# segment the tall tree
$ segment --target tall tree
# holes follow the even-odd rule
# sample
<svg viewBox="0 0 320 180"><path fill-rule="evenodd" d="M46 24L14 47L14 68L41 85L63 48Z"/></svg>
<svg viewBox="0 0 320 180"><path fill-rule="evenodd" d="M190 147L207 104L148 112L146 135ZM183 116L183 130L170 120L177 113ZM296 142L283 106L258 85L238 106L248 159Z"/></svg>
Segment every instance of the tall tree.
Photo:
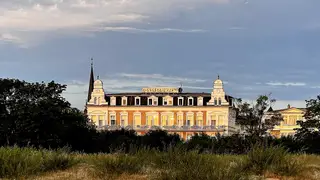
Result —
<svg viewBox="0 0 320 180"><path fill-rule="evenodd" d="M283 119L280 113L275 112L269 113L267 113L267 111L276 100L270 98L270 95L260 95L257 99L255 103L252 105L239 99L237 105L236 124L237 124L245 129L246 134L253 137L261 137L267 134L269 130L273 129L275 125L279 125L282 120L283 122Z"/></svg>
<svg viewBox="0 0 320 180"><path fill-rule="evenodd" d="M306 100L306 105L307 107L306 112L304 116L306 120L304 121L300 121L296 122L301 126L297 130L297 134L296 132L295 136L298 140L299 141L304 143L306 151L307 151L311 153L320 153L320 143L319 145L320 139L320 95L319 95L314 99Z"/></svg>
<svg viewBox="0 0 320 180"><path fill-rule="evenodd" d="M77 132L89 132L91 127L86 116L78 110L71 107L70 103L65 100L60 94L66 89L66 85L62 85L54 82L54 81L47 83L30 83L14 79L0 79L0 141L1 145L11 145L16 144L22 146L32 145L38 147L49 147L54 148L69 145L75 145L77 137L73 135L82 135ZM74 136L74 139L69 138Z"/></svg>

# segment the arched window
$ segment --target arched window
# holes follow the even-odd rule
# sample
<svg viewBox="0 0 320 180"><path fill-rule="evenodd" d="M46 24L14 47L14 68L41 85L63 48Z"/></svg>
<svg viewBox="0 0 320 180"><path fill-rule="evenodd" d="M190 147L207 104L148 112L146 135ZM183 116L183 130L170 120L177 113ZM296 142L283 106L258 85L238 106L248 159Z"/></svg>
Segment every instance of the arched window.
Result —
<svg viewBox="0 0 320 180"><path fill-rule="evenodd" d="M214 101L214 105L217 105L217 99L215 97Z"/></svg>
<svg viewBox="0 0 320 180"><path fill-rule="evenodd" d="M98 98L94 97L94 104L97 104L97 99Z"/></svg>
<svg viewBox="0 0 320 180"><path fill-rule="evenodd" d="M221 105L222 103L221 98L219 98L219 100L218 104Z"/></svg>

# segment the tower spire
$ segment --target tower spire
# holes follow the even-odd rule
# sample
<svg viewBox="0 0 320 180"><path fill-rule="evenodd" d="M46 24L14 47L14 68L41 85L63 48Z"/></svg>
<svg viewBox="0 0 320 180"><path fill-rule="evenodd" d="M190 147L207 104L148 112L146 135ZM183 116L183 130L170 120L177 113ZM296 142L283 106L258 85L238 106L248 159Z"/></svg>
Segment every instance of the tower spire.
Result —
<svg viewBox="0 0 320 180"><path fill-rule="evenodd" d="M94 82L94 78L93 65L93 58L91 58L91 70L89 80L89 86L88 93L87 102L89 102L91 98L91 95L93 91Z"/></svg>

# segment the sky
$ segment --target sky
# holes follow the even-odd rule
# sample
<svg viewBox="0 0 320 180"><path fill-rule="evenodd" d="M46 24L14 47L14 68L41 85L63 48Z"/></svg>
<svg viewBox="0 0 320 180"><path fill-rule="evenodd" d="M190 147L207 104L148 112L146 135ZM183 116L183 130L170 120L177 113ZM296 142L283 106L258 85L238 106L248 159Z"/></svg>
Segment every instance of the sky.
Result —
<svg viewBox="0 0 320 180"><path fill-rule="evenodd" d="M67 85L67 91L62 95L75 107L84 109L88 87L90 67L90 58L94 58L94 71L104 83L104 88L107 93L141 91L142 87L159 86L169 86L178 87L182 84L185 92L211 92L213 83L218 74L225 83L225 91L229 95L251 101L261 94L271 94L277 101L274 108L286 108L287 104L298 107L305 107L305 100L316 97L319 93L320 85L318 70L320 66L320 0L315 0L0 0L0 78L17 78L29 81L54 81Z"/></svg>

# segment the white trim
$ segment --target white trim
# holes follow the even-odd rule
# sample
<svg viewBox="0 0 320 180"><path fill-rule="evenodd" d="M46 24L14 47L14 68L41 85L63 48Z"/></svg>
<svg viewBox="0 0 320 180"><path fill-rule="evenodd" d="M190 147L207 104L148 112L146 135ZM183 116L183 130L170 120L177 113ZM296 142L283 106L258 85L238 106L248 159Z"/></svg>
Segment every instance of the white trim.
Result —
<svg viewBox="0 0 320 180"><path fill-rule="evenodd" d="M123 106L127 106L128 102L128 98L125 96L124 95L121 99L121 105ZM125 100L125 103L122 102Z"/></svg>
<svg viewBox="0 0 320 180"><path fill-rule="evenodd" d="M161 127L163 123L163 116L166 116L167 118L168 123L166 124L169 126L174 125L174 112L161 112L160 117L161 121L160 122ZM173 119L173 123L171 124L170 125L171 118L170 120L170 115Z"/></svg>
<svg viewBox="0 0 320 180"><path fill-rule="evenodd" d="M116 104L116 98L117 97L114 96L110 97L110 104L111 106L115 106Z"/></svg>
<svg viewBox="0 0 320 180"><path fill-rule="evenodd" d="M180 97L182 96L178 97L178 103L177 101L178 106L183 106L184 102L184 97ZM179 99L183 100L182 101L182 104L179 104Z"/></svg>
<svg viewBox="0 0 320 180"><path fill-rule="evenodd" d="M197 112L196 115L196 119L195 117L196 121L196 125L198 126L203 126L203 119L204 121L203 116L203 112ZM198 118L200 115L201 117L202 124L200 125L198 123L199 119Z"/></svg>
<svg viewBox="0 0 320 180"><path fill-rule="evenodd" d="M192 112L187 112L186 115L186 122L189 120L188 117L188 116L192 116L192 120L191 118L189 126L193 126L194 124L194 113ZM186 123L186 124L187 124L188 123Z"/></svg>
<svg viewBox="0 0 320 180"><path fill-rule="evenodd" d="M159 120L159 112L146 112L146 126L148 123L148 116L152 116L153 117L152 122L153 120L153 124L150 125L155 125L154 117L157 117L158 123L159 124L160 123Z"/></svg>
<svg viewBox="0 0 320 180"><path fill-rule="evenodd" d="M141 97L137 96L136 98L135 96L135 103L134 101L135 106L141 106ZM136 103L137 99L139 100L139 104Z"/></svg>
<svg viewBox="0 0 320 180"><path fill-rule="evenodd" d="M110 120L109 125L111 126L112 125L111 120L115 120L115 124L113 125L117 125L117 123L116 119L117 119L116 116L116 112L109 112L109 122ZM115 118L113 119L110 117L114 116Z"/></svg>
<svg viewBox="0 0 320 180"><path fill-rule="evenodd" d="M177 125L179 126L183 126L184 124L184 117L183 119L184 115L183 117L184 113L182 112L178 112L177 114ZM179 116L183 116L182 117L181 121L182 119L182 123L180 125L179 122L179 117L178 119Z"/></svg>
<svg viewBox="0 0 320 180"><path fill-rule="evenodd" d="M140 127L142 125L141 112L134 112L133 115L133 119L132 124L133 122L132 127L135 128L137 126L135 122L135 118L137 115L140 119Z"/></svg>
<svg viewBox="0 0 320 180"><path fill-rule="evenodd" d="M121 126L126 127L128 124L128 112L120 112L120 124ZM123 121L122 117L125 116L127 117L124 119L124 124L122 124L122 119Z"/></svg>
<svg viewBox="0 0 320 180"><path fill-rule="evenodd" d="M173 104L173 97L172 97L168 95L166 96L164 96L163 99L162 105L165 106L172 106ZM166 100L167 104L164 103Z"/></svg>
<svg viewBox="0 0 320 180"><path fill-rule="evenodd" d="M203 96L202 98L201 96L197 98L197 105L199 106L203 106Z"/></svg>
<svg viewBox="0 0 320 180"><path fill-rule="evenodd" d="M187 101L188 106L193 106L194 104L194 98L190 96L189 98L188 96L188 103ZM192 100L192 104L189 103L190 98Z"/></svg>

